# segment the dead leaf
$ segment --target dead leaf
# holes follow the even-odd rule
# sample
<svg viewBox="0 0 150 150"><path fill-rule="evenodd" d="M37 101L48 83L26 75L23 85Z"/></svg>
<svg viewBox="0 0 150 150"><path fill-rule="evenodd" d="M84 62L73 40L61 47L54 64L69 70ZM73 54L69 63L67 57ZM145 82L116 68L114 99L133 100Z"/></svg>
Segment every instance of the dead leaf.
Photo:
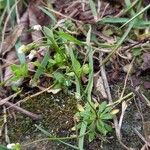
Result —
<svg viewBox="0 0 150 150"><path fill-rule="evenodd" d="M145 71L145 70L150 69L150 53L144 53L143 56L143 61L144 61L141 67L141 69Z"/></svg>
<svg viewBox="0 0 150 150"><path fill-rule="evenodd" d="M150 81L144 81L144 84L143 85L145 89L150 89Z"/></svg>
<svg viewBox="0 0 150 150"><path fill-rule="evenodd" d="M81 112L85 111L84 110L83 106L82 105L78 103L77 105L77 109Z"/></svg>
<svg viewBox="0 0 150 150"><path fill-rule="evenodd" d="M33 13L32 8L31 6L29 9L29 18L30 28L32 28L34 26L39 24L35 14ZM33 41L36 42L41 43L42 41L42 35L41 31L34 30L31 34L32 38Z"/></svg>
<svg viewBox="0 0 150 150"><path fill-rule="evenodd" d="M49 93L56 94L62 90L60 89L51 89L47 91Z"/></svg>
<svg viewBox="0 0 150 150"><path fill-rule="evenodd" d="M146 143L141 149L142 150L149 150L149 149Z"/></svg>
<svg viewBox="0 0 150 150"><path fill-rule="evenodd" d="M10 65L12 63L13 64L17 57L16 54L15 50L11 50L13 51L10 51L7 53L6 60L9 60ZM12 76L12 72L10 66L8 66L5 68L4 75L4 81L10 80L8 79ZM8 83L7 82L7 84L8 84Z"/></svg>
<svg viewBox="0 0 150 150"><path fill-rule="evenodd" d="M131 77L133 85L133 87L136 87L140 85L141 83L141 79L134 75L134 76Z"/></svg>
<svg viewBox="0 0 150 150"><path fill-rule="evenodd" d="M144 122L143 125L144 134L146 141L150 143L150 121L146 121L148 122Z"/></svg>
<svg viewBox="0 0 150 150"><path fill-rule="evenodd" d="M28 8L20 19L20 23L23 24L24 24L24 29L20 37L21 43L25 45L26 45L32 42L32 38L30 32L27 32L27 31L29 28L29 11Z"/></svg>
<svg viewBox="0 0 150 150"><path fill-rule="evenodd" d="M116 115L119 111L119 109L113 109L111 112L112 115Z"/></svg>
<svg viewBox="0 0 150 150"><path fill-rule="evenodd" d="M104 98L102 99L107 99L107 95L105 89L102 78L99 74L100 73L98 73L94 75L94 93L97 97L98 96L99 99Z"/></svg>
<svg viewBox="0 0 150 150"><path fill-rule="evenodd" d="M18 38L21 34L23 30L24 27L23 24L19 24L21 25L17 25L14 29L12 33L11 35L10 33L9 37L8 35L2 44L1 47L2 51L2 55L4 55L9 51L10 51L15 44Z"/></svg>

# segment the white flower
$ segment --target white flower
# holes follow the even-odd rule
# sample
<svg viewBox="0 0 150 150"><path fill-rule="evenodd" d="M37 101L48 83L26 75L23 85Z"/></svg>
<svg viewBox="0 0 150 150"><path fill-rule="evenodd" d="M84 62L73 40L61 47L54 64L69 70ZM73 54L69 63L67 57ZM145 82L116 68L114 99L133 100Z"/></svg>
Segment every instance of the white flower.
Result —
<svg viewBox="0 0 150 150"><path fill-rule="evenodd" d="M35 25L31 28L34 30L38 31L42 30L42 26L40 25Z"/></svg>
<svg viewBox="0 0 150 150"><path fill-rule="evenodd" d="M18 53L21 53L19 54L23 53L24 50L26 46L25 45L21 45L18 49Z"/></svg>
<svg viewBox="0 0 150 150"><path fill-rule="evenodd" d="M35 50L31 50L30 54L28 56L30 60L32 60L36 54L36 51Z"/></svg>
<svg viewBox="0 0 150 150"><path fill-rule="evenodd" d="M10 143L12 144L8 144L7 147L9 149L13 149L14 148L16 144L14 143Z"/></svg>

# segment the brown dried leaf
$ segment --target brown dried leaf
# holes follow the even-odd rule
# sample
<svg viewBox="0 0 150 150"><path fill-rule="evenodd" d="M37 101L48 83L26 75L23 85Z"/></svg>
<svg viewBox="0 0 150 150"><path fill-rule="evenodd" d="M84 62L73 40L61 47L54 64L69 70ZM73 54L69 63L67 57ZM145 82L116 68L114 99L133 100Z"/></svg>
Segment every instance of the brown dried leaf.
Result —
<svg viewBox="0 0 150 150"><path fill-rule="evenodd" d="M144 53L143 56L143 61L144 61L141 67L142 69L142 70L146 71L144 70L150 69L150 53Z"/></svg>
<svg viewBox="0 0 150 150"><path fill-rule="evenodd" d="M11 50L13 51L10 51L7 53L6 60L10 62L8 63L14 63L14 62L16 59L17 58L15 50ZM10 66L9 66L5 68L4 75L4 81L7 81L12 75L12 72ZM6 86L9 86L10 84L9 80L8 82L6 82Z"/></svg>
<svg viewBox="0 0 150 150"><path fill-rule="evenodd" d="M144 147L141 148L141 150L149 150L148 146L146 144L142 146Z"/></svg>
<svg viewBox="0 0 150 150"><path fill-rule="evenodd" d="M24 29L20 37L21 43L25 45L31 43L32 42L32 38L29 32L25 32L29 29L29 10L27 9L21 18L20 21L21 24L24 24Z"/></svg>
<svg viewBox="0 0 150 150"><path fill-rule="evenodd" d="M150 143L150 121L146 121L148 122L144 122L143 125L144 135L146 140Z"/></svg>
<svg viewBox="0 0 150 150"><path fill-rule="evenodd" d="M29 10L29 19L30 27L32 28L34 26L39 24L35 14L33 12L31 8L33 7L30 7ZM31 33L32 39L34 42L39 42L37 43L42 42L42 35L41 31L34 31Z"/></svg>
<svg viewBox="0 0 150 150"><path fill-rule="evenodd" d="M102 99L107 99L107 95L105 89L102 78L99 74L95 74L94 77L94 94L98 96L99 99L104 98Z"/></svg>
<svg viewBox="0 0 150 150"><path fill-rule="evenodd" d="M15 44L18 38L21 34L23 30L24 27L23 24L19 24L21 25L17 25L14 29L12 33L11 35L10 33L9 37L8 35L2 44L1 46L2 48L2 55L4 55L9 51L10 51Z"/></svg>
<svg viewBox="0 0 150 150"><path fill-rule="evenodd" d="M143 85L145 89L150 89L150 81L144 81L144 84Z"/></svg>

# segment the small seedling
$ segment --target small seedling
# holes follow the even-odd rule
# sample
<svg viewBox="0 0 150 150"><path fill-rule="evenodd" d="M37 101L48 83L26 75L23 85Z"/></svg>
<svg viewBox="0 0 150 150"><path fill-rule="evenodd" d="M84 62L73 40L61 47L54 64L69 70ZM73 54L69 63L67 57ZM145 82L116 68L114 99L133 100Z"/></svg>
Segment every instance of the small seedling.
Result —
<svg viewBox="0 0 150 150"><path fill-rule="evenodd" d="M106 136L107 133L112 131L112 126L111 128L110 122L113 118L114 114L111 112L114 112L111 107L108 107L106 102L102 102L102 103L98 105L93 103L87 103L84 108L80 105L78 103L78 110L80 111L75 114L75 118L79 124L76 126L79 131L81 127L81 125L84 121L87 125L87 132L89 139L90 143L95 138L97 134L101 134L102 136Z"/></svg>
<svg viewBox="0 0 150 150"><path fill-rule="evenodd" d="M11 69L13 73L13 77L11 79L12 81L16 81L20 79L28 76L28 65L27 64L23 64L17 65L13 64L11 67Z"/></svg>

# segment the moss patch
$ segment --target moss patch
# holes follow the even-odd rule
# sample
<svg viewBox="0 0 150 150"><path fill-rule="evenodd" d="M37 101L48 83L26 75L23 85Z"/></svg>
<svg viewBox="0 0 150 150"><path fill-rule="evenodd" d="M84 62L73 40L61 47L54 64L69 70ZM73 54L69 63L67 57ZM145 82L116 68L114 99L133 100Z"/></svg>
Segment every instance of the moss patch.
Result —
<svg viewBox="0 0 150 150"><path fill-rule="evenodd" d="M11 142L14 142L25 143L34 141L38 139L44 138L47 137L40 132L35 126L35 124L39 125L40 126L53 135L62 136L64 137L69 135L71 131L70 130L73 125L74 125L73 118L74 115L76 111L76 101L74 97L66 95L63 93L56 94L58 95L44 94L39 96L26 102L21 104L21 107L34 113L42 115L43 119L38 121L34 121L28 117L25 116L19 113L17 113L16 117L17 117L15 122L14 119L8 119L9 121L8 125L9 131L9 135ZM36 145L36 149L42 145L41 142L39 146ZM56 146L59 146L58 142ZM43 144L46 145L48 144Z"/></svg>

